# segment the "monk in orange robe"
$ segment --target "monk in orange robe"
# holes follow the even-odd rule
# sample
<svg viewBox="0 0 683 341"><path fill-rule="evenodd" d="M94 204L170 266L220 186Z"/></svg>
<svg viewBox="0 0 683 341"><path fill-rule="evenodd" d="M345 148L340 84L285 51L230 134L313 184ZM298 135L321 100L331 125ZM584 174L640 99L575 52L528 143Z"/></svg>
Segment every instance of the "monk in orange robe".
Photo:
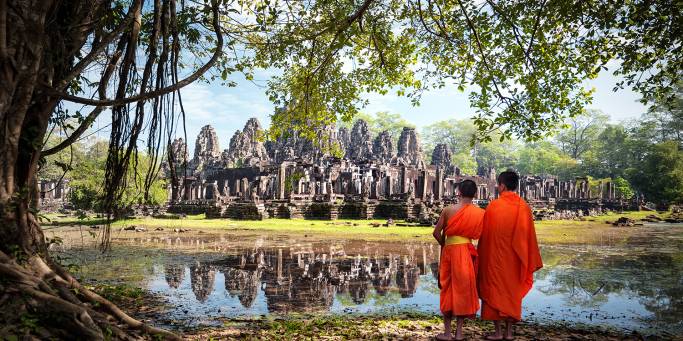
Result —
<svg viewBox="0 0 683 341"><path fill-rule="evenodd" d="M440 299L440 309L444 317L444 333L437 335L438 340L463 340L462 328L465 318L473 318L479 309L479 300L476 284L476 250L470 240L479 238L483 227L484 210L471 203L477 191L477 184L470 180L465 180L459 186L459 203L444 209L434 230L434 236L441 245L442 249L439 269ZM456 332L454 338L451 331L451 322L454 315L457 319Z"/></svg>
<svg viewBox="0 0 683 341"><path fill-rule="evenodd" d="M510 340L514 339L512 327L514 323L521 320L522 300L532 287L533 281L533 273L543 266L538 246L531 209L527 204L515 191L518 187L519 177L515 172L508 171L499 174L498 181L499 198L491 202L486 209L483 232L478 243L479 262L478 275L478 288L482 303L482 319L495 321L495 333L485 338L489 340ZM502 331L503 321L505 325L505 335Z"/></svg>

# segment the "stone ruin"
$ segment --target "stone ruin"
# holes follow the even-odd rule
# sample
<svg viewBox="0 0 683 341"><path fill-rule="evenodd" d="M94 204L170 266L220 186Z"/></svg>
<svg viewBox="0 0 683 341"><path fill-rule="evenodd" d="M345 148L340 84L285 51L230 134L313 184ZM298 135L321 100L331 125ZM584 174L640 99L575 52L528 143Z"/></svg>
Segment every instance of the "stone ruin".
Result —
<svg viewBox="0 0 683 341"><path fill-rule="evenodd" d="M210 126L204 126L197 138L193 159L188 162L186 175L177 181L169 181L169 193L177 193L177 197L169 197L168 212L190 214L206 213L208 218L260 219L272 217L283 218L333 219L340 218L388 218L432 222L445 205L457 202L458 184L467 179L475 181L479 187L477 201L482 207L497 196L496 169L480 168L477 175L464 175L451 161L451 152L446 144L438 144L432 153L432 162L428 166L423 159L423 152L418 133L412 128L403 128L395 151L390 133L385 131L372 138L366 122L357 120L350 132L345 128L336 129L332 126L319 131L316 142L300 137L296 132L290 132L273 141L263 142L261 125L252 117L242 130L234 134L227 149L221 153L215 130ZM612 209L625 204L618 198L612 183L602 184L597 195L591 192L587 179L581 178L570 181L559 181L555 176L523 176L520 181L519 192L535 209L583 210L587 212L605 207Z"/></svg>
<svg viewBox="0 0 683 341"><path fill-rule="evenodd" d="M38 187L39 191L38 198L38 203L42 211L46 211L50 212L57 211L63 208L69 208L69 197L71 190L69 186L69 180L65 178L55 180L43 179L38 180Z"/></svg>

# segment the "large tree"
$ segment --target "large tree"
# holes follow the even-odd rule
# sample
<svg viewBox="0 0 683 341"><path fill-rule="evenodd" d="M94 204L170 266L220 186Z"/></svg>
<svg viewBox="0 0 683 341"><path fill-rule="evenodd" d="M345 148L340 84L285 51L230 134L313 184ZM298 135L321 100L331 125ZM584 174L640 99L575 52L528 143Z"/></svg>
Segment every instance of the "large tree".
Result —
<svg viewBox="0 0 683 341"><path fill-rule="evenodd" d="M79 139L102 112L111 117L108 155L104 171L103 208L112 213L122 198L128 171L137 156L138 142L143 140L151 163L143 185L148 189L155 179L161 155L185 117L179 90L203 76L235 86L229 74L240 71L250 79L252 67L271 67L282 72L269 83L269 96L281 109L273 116L273 137L294 127L313 139L317 130L341 118L349 119L360 110L363 92L399 91L418 102L420 93L434 87L472 88L471 102L479 111L475 120L480 138L487 138L492 130L501 129L501 136L539 139L566 117L578 114L590 99L590 91L582 87L584 79L594 77L611 58L622 62L615 73L624 76L626 84L641 92L646 100L669 101L683 69L681 49L681 7L677 1L513 1L435 0L289 1L207 0L200 2L113 0L0 0L0 155L4 155L0 173L0 270L3 278L0 289L17 299L9 300L20 309L39 312L52 336L81 339L103 339L107 330L113 338L126 338L126 331L116 326L108 314L131 328L173 337L170 333L142 324L78 283L48 255L46 242L36 215L36 173L43 157L59 152ZM61 143L44 149L44 140L51 124L63 124L65 118L79 122ZM61 104L67 101L87 106L88 112L62 116Z"/></svg>
<svg viewBox="0 0 683 341"><path fill-rule="evenodd" d="M225 42L219 18L230 24L231 4L215 1L184 6L173 1L114 1L100 0L78 1L21 1L1 0L0 5L0 152L3 158L0 174L0 272L3 279L0 289L5 303L11 302L17 320L25 313L35 313L48 334L38 335L43 338L100 339L107 337L125 339L132 330L174 338L173 334L133 319L108 301L84 287L48 255L46 242L37 217L37 171L43 157L65 150L82 136L101 113L106 112L111 116L111 133L104 176L103 203L109 212L113 212L124 192L129 167L137 158L138 142L144 132L152 169L158 168L159 152L178 125L176 107L180 98L178 90L200 78L219 61L225 62L221 55L231 49ZM56 126L68 129L69 135L56 145L44 145L49 131ZM64 100L89 106L90 112L68 114L62 107ZM188 59L193 51L211 51L209 57L199 56L205 62L194 69ZM156 174L151 170L144 178L144 187L149 189Z"/></svg>
<svg viewBox="0 0 683 341"><path fill-rule="evenodd" d="M452 153L454 164L466 174L475 174L480 170L485 170L490 168L501 169L514 168L517 161L517 151L520 145L516 140L502 140L500 134L496 132L490 132L491 141L480 141L476 139L477 128L471 119L452 120L436 122L425 127L422 134L426 145L425 151L430 153L437 144L444 143L448 146Z"/></svg>
<svg viewBox="0 0 683 341"><path fill-rule="evenodd" d="M625 79L614 88L633 87L641 93L644 101L672 101L683 67L681 5L675 1L569 1L365 0L358 2L317 1L305 2L271 1L261 20L268 29L254 33L252 40L260 42L253 62L260 65L272 65L284 71L269 83L270 98L284 109L273 120L273 136L293 128L304 130L312 126L323 126L340 117L347 120L365 104L362 94L369 91L383 93L390 91L405 94L418 104L422 92L432 88L471 89L471 105L478 110L475 120L480 138L490 139L490 131L499 130L504 138L515 136L527 140L541 139L567 118L580 114L591 100L592 90L584 87L584 79L597 77L611 59L620 63L613 73Z"/></svg>
<svg viewBox="0 0 683 341"><path fill-rule="evenodd" d="M575 159L580 159L584 153L593 148L600 134L609 120L609 116L599 111L593 110L589 110L584 113L567 119L565 123L566 128L561 130L556 139L558 144L563 151Z"/></svg>
<svg viewBox="0 0 683 341"><path fill-rule="evenodd" d="M643 193L648 200L664 206L683 203L683 152L677 142L673 141L669 141L650 146L650 150L638 167L631 170L630 176L634 185Z"/></svg>

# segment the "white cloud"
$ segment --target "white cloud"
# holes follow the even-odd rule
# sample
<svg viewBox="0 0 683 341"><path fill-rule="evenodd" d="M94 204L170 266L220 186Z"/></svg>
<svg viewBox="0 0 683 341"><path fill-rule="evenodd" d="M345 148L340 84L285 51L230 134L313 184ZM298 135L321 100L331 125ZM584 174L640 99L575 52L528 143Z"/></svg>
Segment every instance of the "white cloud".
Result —
<svg viewBox="0 0 683 341"><path fill-rule="evenodd" d="M221 148L224 149L228 147L229 140L236 130L241 130L248 119L252 117L257 117L263 126L267 127L270 122L270 115L273 111L273 107L259 88L250 83L242 82L239 87L231 88L217 85L199 84L192 84L182 90L183 102L187 119L188 149L193 150L196 137L202 126L209 124L214 127L218 135ZM177 135L182 136L180 130Z"/></svg>

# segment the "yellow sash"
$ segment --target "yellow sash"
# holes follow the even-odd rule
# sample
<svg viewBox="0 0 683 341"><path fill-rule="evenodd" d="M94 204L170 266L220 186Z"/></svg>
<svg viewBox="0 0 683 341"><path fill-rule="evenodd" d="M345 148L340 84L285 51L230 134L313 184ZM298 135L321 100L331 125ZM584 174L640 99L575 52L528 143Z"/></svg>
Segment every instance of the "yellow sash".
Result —
<svg viewBox="0 0 683 341"><path fill-rule="evenodd" d="M445 241L445 246L450 245L471 243L471 239L469 238L464 237L456 235L452 235L454 236L447 236L446 240Z"/></svg>

